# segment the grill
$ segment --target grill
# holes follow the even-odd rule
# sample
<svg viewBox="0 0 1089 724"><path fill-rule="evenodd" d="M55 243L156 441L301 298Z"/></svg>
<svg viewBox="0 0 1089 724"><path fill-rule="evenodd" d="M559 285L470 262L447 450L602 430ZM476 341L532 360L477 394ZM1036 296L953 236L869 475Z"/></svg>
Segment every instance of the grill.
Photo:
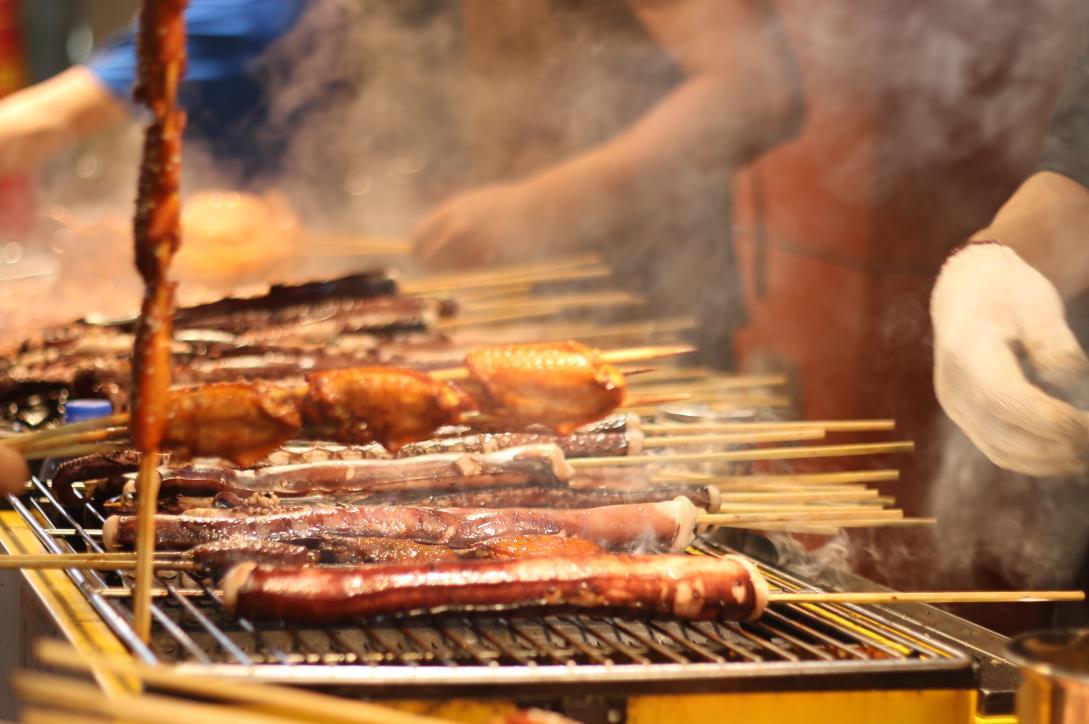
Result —
<svg viewBox="0 0 1089 724"><path fill-rule="evenodd" d="M155 592L153 640L144 646L132 630L131 596L133 581L128 573L70 570L66 573L136 658L204 673L310 685L349 687L371 695L390 696L516 692L520 695L599 691L638 692L731 691L804 691L842 689L974 689L978 683L972 658L954 646L917 629L879 608L841 605L774 605L758 623L685 622L664 618L637 618L576 614L545 615L506 611L396 617L376 620L348 627L262 625L235 616L225 609L212 583L183 574L160 574ZM77 510L60 505L47 486L35 478L33 492L9 500L50 552L100 551L101 512L89 503ZM777 568L761 564L770 584L783 590L811 589L808 583ZM690 554L719 556L732 550L718 540L702 537L690 550Z"/></svg>

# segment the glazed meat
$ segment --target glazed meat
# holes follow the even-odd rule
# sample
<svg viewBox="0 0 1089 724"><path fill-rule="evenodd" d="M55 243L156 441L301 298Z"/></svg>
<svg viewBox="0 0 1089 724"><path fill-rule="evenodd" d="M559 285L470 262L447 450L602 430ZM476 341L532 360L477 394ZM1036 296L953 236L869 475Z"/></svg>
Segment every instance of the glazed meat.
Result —
<svg viewBox="0 0 1089 724"><path fill-rule="evenodd" d="M469 353L465 358L472 385L480 389L479 406L492 425L508 429L519 429L538 423L566 436L580 426L603 418L622 404L625 394L625 380L619 370L601 360L595 351L576 342L507 345L482 348Z"/></svg>
<svg viewBox="0 0 1089 724"><path fill-rule="evenodd" d="M360 538L326 538L321 541L320 548L323 562L343 564L378 563L435 563L466 559L497 559L590 555L604 553L603 549L595 544L584 540L553 535L529 535L525 536L504 536L485 540L467 548L456 549L444 545L428 544L404 540L368 537Z"/></svg>
<svg viewBox="0 0 1089 724"><path fill-rule="evenodd" d="M350 567L268 567L245 562L228 572L222 582L225 604L240 615L257 619L320 624L335 624L389 614L503 607L562 608L661 614L696 620L752 620L761 617L768 600L768 584L753 564L738 556L723 557L674 555L642 556L589 555L585 556Z"/></svg>
<svg viewBox="0 0 1089 724"><path fill-rule="evenodd" d="M200 544L236 537L285 542L334 536L353 537L381 537L467 548L492 538L511 535L558 535L586 539L610 551L684 550L695 536L699 509L685 497L666 502L570 510L534 509L438 509L409 506L355 506L298 508L257 515L238 515L228 511L193 511L180 515L156 515L156 544L162 549L185 550ZM110 549L130 548L135 543L136 516L110 516L103 526L103 543Z"/></svg>
<svg viewBox="0 0 1089 724"><path fill-rule="evenodd" d="M377 442L393 452L409 443L428 439L438 427L456 423L466 403L465 398L452 386L415 371L393 368L366 367L314 373L308 377L309 391L304 403L304 418L309 425L334 429L336 439L346 442Z"/></svg>
<svg viewBox="0 0 1089 724"><path fill-rule="evenodd" d="M176 284L169 279L169 266L180 245L180 196L182 140L186 115L177 105L178 78L184 77L186 66L186 30L183 13L186 0L165 0L146 4L141 15L137 44L139 61L134 96L151 110L151 121L146 132L138 183L134 236L135 264L144 284L144 294L135 333L132 364L133 406L130 428L136 447L143 452L157 451L165 434L170 403L168 392L171 376L171 343Z"/></svg>
<svg viewBox="0 0 1089 724"><path fill-rule="evenodd" d="M592 542L581 539L550 535L546 536L525 536L511 535L486 540L474 548L478 556L504 560L509 559L522 559L540 557L572 557L598 555L606 552L600 546Z"/></svg>
<svg viewBox="0 0 1089 724"><path fill-rule="evenodd" d="M318 553L303 546L283 542L257 541L241 538L236 538L199 545L187 551L186 558L196 563L204 570L214 573L220 573L240 563L245 562L280 565L303 565L319 562Z"/></svg>
<svg viewBox="0 0 1089 724"><path fill-rule="evenodd" d="M222 457L243 466L250 465L279 447L299 430L301 423L296 393L288 388L260 382L239 382L206 385L171 391L168 423L163 443L179 457L204 456Z"/></svg>

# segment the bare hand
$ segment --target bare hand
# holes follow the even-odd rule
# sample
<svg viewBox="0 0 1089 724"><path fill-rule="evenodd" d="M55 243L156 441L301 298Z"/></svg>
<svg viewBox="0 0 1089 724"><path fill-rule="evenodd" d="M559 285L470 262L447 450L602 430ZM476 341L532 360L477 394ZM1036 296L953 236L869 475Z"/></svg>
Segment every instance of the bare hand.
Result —
<svg viewBox="0 0 1089 724"><path fill-rule="evenodd" d="M438 207L419 222L413 233L414 255L424 264L439 266L465 266L489 264L521 258L540 250L539 245L549 237L547 226L552 222L540 212L540 201L526 184L505 184L488 186L456 197Z"/></svg>

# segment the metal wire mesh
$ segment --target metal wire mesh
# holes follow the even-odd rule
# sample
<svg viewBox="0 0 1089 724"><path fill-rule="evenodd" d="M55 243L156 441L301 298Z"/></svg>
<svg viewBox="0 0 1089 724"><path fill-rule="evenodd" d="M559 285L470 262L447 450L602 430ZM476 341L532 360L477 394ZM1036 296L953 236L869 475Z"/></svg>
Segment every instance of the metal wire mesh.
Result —
<svg viewBox="0 0 1089 724"><path fill-rule="evenodd" d="M569 680L573 671L583 680L637 681L657 677L756 677L777 679L780 686L799 687L798 674L902 677L911 672L927 674L943 685L970 680L971 661L958 651L884 617L879 609L847 605L773 605L757 623L692 622L663 618L634 618L580 614L537 614L507 611L389 617L349 626L290 626L251 622L228 611L211 581L176 572L159 573L154 593L152 641L144 646L132 629L131 595L133 580L129 573L69 570L68 574L120 639L145 661L171 663L226 675L244 675L283 681L372 685L394 682L408 684L509 683ZM101 551L102 513L89 503L77 509L60 505L44 483L35 479L32 493L10 500L50 552ZM760 566L772 585L784 591L810 588L806 583L771 567ZM700 538L690 551L694 555L722 555L729 551L716 542Z"/></svg>

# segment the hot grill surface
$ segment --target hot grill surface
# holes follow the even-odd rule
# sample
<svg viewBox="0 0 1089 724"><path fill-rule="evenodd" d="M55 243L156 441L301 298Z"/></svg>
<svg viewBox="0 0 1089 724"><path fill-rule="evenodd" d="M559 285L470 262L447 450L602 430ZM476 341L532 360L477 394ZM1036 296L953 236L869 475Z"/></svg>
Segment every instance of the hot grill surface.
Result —
<svg viewBox="0 0 1089 724"><path fill-rule="evenodd" d="M868 688L973 688L976 682L971 659L955 648L886 616L880 609L847 605L773 605L758 623L687 622L664 618L613 617L580 613L542 615L518 611L487 611L394 617L341 627L268 625L252 622L227 612L211 582L176 573L160 574L153 611L153 641L145 647L132 631L131 577L128 573L69 570L69 576L113 630L139 658L227 676L253 676L272 681L382 688L382 693L411 692L433 696L448 689L462 693L514 686L520 690L610 687L640 693L659 690L794 690ZM102 513L89 504L78 510L61 506L44 484L35 479L32 493L10 500L50 552L101 551ZM766 565L760 566L774 589L799 590L812 588L805 582ZM724 555L729 549L703 537L689 551L696 555Z"/></svg>

